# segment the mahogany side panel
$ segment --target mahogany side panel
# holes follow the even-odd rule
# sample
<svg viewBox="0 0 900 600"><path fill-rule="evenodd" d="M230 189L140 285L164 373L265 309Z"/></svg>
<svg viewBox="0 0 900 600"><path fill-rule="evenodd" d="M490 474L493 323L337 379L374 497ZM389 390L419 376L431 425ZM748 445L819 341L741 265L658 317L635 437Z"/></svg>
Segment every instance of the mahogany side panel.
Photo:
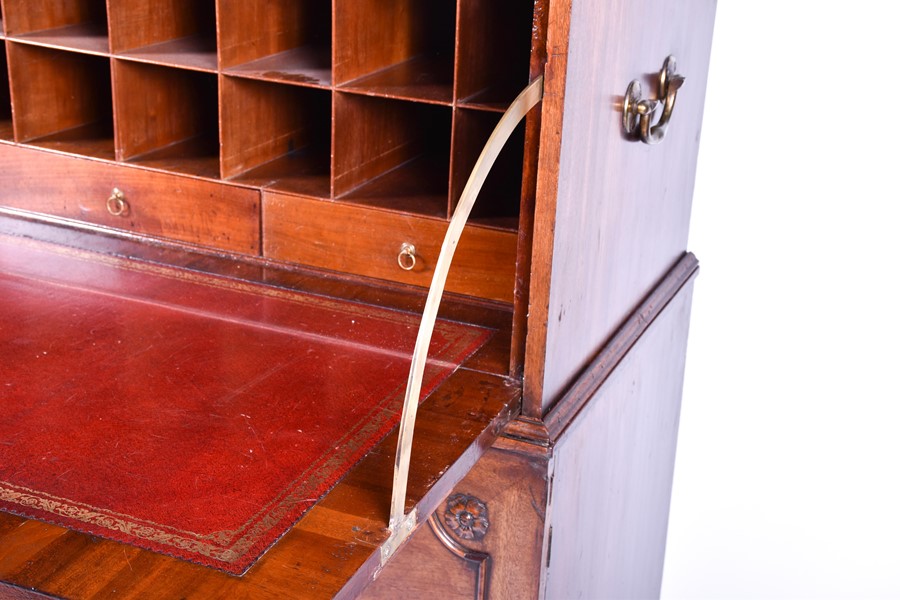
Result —
<svg viewBox="0 0 900 600"><path fill-rule="evenodd" d="M526 360L527 410L536 410L538 398L544 413L656 282L678 260L686 245L716 0L665 1L661 0L610 0L601 4L584 0L572 0L562 130L555 201L548 198L553 181L539 180L535 256L532 278L532 317L529 322L529 355ZM622 127L622 97L629 82L638 77L647 96L656 97L658 72L668 54L677 57L677 70L688 79L681 89L666 139L655 147L625 137ZM546 117L548 101L553 108L554 95L545 100L544 139L550 140L557 131L559 119Z"/></svg>
<svg viewBox="0 0 900 600"><path fill-rule="evenodd" d="M549 561L544 583L545 598L657 598L660 591L685 360L685 353L693 283L687 284L615 370L555 446L552 462L552 499L547 513L550 520Z"/></svg>

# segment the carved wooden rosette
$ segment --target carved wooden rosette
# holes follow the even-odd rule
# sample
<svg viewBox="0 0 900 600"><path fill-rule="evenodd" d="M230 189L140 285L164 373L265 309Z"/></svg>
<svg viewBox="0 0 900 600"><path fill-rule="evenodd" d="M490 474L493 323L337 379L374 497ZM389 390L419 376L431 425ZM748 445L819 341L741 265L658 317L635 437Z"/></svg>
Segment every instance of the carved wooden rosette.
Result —
<svg viewBox="0 0 900 600"><path fill-rule="evenodd" d="M449 496L443 516L444 525L460 539L478 541L484 538L488 531L490 525L488 517L488 509L486 504L478 498L460 493Z"/></svg>

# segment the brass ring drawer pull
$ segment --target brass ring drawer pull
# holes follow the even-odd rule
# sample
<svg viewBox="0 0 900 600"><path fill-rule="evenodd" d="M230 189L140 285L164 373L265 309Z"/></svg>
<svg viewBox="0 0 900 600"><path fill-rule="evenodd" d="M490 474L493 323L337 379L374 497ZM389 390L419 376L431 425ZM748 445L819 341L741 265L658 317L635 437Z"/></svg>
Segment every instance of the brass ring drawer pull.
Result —
<svg viewBox="0 0 900 600"><path fill-rule="evenodd" d="M117 188L114 188L106 203L107 209L110 214L114 216L122 216L128 213L130 207L123 192Z"/></svg>
<svg viewBox="0 0 900 600"><path fill-rule="evenodd" d="M397 259L399 267L406 271L412 271L416 265L416 249L414 245L410 243L404 242L401 246Z"/></svg>
<svg viewBox="0 0 900 600"><path fill-rule="evenodd" d="M686 78L676 73L676 60L674 56L669 56L665 60L659 74L659 86L658 99L642 99L642 89L639 80L633 80L628 86L624 99L623 122L625 133L629 135L637 133L642 141L648 144L657 144L664 140L674 108L678 90L683 84ZM661 114L656 124L652 125L654 115L662 110Z"/></svg>

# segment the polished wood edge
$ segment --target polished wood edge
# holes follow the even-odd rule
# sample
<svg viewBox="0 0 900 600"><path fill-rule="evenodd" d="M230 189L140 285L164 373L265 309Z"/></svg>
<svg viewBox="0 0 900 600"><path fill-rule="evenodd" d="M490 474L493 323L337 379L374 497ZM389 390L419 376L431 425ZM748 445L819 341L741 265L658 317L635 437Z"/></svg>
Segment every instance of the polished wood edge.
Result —
<svg viewBox="0 0 900 600"><path fill-rule="evenodd" d="M524 372L523 414L535 418L540 418L543 413L543 387L553 252L557 197L567 75L569 34L571 20L572 0L557 0L541 6L547 13L547 59L544 72L544 97L541 109L540 151L538 157L539 169L536 184L536 195L532 239L532 260L529 286L529 304L527 318L527 337L525 341Z"/></svg>
<svg viewBox="0 0 900 600"><path fill-rule="evenodd" d="M37 240L99 253L117 256L262 284L294 289L396 309L421 312L427 290L413 286L276 261L258 256L238 254L166 239L146 236L63 218L0 206L0 234ZM440 317L500 328L512 320L512 306L506 303L475 298L447 292L441 305Z"/></svg>
<svg viewBox="0 0 900 600"><path fill-rule="evenodd" d="M58 598L53 596L4 582L0 582L0 600L36 600Z"/></svg>
<svg viewBox="0 0 900 600"><path fill-rule="evenodd" d="M548 411L543 419L551 444L557 441L600 387L686 284L695 277L699 270L698 260L692 253L686 252L640 304L608 342Z"/></svg>
<svg viewBox="0 0 900 600"><path fill-rule="evenodd" d="M553 449L548 445L541 445L534 442L529 439L510 436L507 437L507 433L505 430L504 434L497 438L493 444L492 449L502 452L516 454L531 460L537 459L548 462ZM514 420L510 425L517 423Z"/></svg>
<svg viewBox="0 0 900 600"><path fill-rule="evenodd" d="M520 202L516 272L510 362L510 374L519 378L524 371L529 299L531 279L535 205L539 173L538 158L540 151L541 123L542 110L533 110L526 116L525 143L523 162L523 172ZM529 81L544 75L547 59L547 42L548 12L540 2L536 2L533 15L532 42Z"/></svg>
<svg viewBox="0 0 900 600"><path fill-rule="evenodd" d="M524 416L519 416L519 418L511 422L503 432L501 439L507 440L507 442L517 448L522 446L535 448L528 453L548 453L552 443L550 433L543 421ZM520 451L524 451L523 447Z"/></svg>
<svg viewBox="0 0 900 600"><path fill-rule="evenodd" d="M506 447L525 454L541 455L550 453L554 444L612 372L666 308L686 283L696 276L700 266L697 259L692 253L685 253L629 317L609 341L567 389L541 420L524 414L509 423L494 447Z"/></svg>

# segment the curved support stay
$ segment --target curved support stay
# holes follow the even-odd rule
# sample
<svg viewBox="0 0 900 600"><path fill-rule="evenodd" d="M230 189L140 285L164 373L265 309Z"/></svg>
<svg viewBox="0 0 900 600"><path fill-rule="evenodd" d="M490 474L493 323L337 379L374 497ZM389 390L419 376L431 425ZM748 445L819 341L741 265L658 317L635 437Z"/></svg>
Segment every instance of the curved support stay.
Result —
<svg viewBox="0 0 900 600"><path fill-rule="evenodd" d="M434 274L425 305L413 353L400 424L397 453L395 459L389 527L392 534L382 547L382 565L389 558L414 528L416 523L415 510L405 515L405 503L414 426L421 393L421 385L429 347L439 306L454 253L475 201L488 174L503 147L522 118L541 100L543 93L543 77L539 76L521 92L502 117L489 138L471 173L449 225L434 270Z"/></svg>

